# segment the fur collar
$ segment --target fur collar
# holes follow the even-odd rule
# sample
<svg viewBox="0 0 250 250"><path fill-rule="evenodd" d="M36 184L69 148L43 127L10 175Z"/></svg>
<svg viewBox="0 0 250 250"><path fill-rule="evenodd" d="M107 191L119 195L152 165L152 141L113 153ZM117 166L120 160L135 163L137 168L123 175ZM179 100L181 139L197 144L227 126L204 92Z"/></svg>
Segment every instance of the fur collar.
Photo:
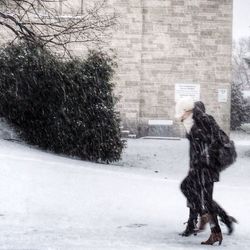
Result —
<svg viewBox="0 0 250 250"><path fill-rule="evenodd" d="M190 114L183 122L183 124L185 128L187 133L189 134L193 125L194 125L193 114Z"/></svg>

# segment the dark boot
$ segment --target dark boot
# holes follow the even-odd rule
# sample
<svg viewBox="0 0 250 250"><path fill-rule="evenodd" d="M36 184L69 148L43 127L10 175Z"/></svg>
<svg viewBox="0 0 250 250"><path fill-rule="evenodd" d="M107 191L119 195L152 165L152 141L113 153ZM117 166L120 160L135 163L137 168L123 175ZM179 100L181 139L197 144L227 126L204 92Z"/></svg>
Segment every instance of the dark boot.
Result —
<svg viewBox="0 0 250 250"><path fill-rule="evenodd" d="M238 223L236 219L235 218L231 216L226 216L228 217L223 217L221 218L221 222L223 222L227 227L228 231L228 235L231 235L233 233L234 229L233 223Z"/></svg>
<svg viewBox="0 0 250 250"><path fill-rule="evenodd" d="M189 220L188 218L186 229L181 233L179 234L182 236L187 237L193 234L196 235L197 233L197 225L196 227L197 221L198 213L194 210L191 208L190 207L189 214Z"/></svg>
<svg viewBox="0 0 250 250"><path fill-rule="evenodd" d="M185 230L181 233L180 234L181 236L186 237L190 236L191 235L197 235L197 229L196 225L197 221L193 219L194 220L190 220L190 218L187 223L187 226Z"/></svg>
<svg viewBox="0 0 250 250"><path fill-rule="evenodd" d="M212 245L217 242L219 242L219 245L221 245L223 239L222 234L221 232L217 233L211 233L211 234L207 241L201 242L201 244L206 245Z"/></svg>
<svg viewBox="0 0 250 250"><path fill-rule="evenodd" d="M189 217L187 222L187 226L185 230L181 233L179 234L182 236L187 237L193 234L196 235L197 233L197 228L196 223L197 225L197 220L198 214L194 209L190 208L189 211Z"/></svg>

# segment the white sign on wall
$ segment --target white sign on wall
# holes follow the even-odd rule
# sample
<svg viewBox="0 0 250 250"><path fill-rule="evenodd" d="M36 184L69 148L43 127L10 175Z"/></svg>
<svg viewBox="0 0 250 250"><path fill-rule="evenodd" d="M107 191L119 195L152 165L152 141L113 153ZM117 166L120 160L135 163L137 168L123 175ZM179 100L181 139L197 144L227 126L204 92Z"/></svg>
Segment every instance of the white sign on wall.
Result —
<svg viewBox="0 0 250 250"><path fill-rule="evenodd" d="M226 89L218 89L218 102L225 103L227 102L228 98L228 90Z"/></svg>
<svg viewBox="0 0 250 250"><path fill-rule="evenodd" d="M193 99L195 101L199 101L200 99L200 84L192 84L186 83L188 84L175 84L175 101L177 101L182 98L189 97Z"/></svg>
<svg viewBox="0 0 250 250"><path fill-rule="evenodd" d="M148 123L148 125L173 125L173 120L149 120Z"/></svg>

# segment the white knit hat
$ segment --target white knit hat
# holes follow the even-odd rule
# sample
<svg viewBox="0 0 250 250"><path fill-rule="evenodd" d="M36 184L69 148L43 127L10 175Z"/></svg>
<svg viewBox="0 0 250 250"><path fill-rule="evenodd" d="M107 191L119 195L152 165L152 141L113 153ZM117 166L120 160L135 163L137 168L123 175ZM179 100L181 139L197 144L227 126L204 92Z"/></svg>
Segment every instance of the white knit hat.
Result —
<svg viewBox="0 0 250 250"><path fill-rule="evenodd" d="M180 99L176 102L175 111L175 119L180 120L180 119L184 114L187 111L189 111L193 109L194 107L194 100L190 97L185 97Z"/></svg>

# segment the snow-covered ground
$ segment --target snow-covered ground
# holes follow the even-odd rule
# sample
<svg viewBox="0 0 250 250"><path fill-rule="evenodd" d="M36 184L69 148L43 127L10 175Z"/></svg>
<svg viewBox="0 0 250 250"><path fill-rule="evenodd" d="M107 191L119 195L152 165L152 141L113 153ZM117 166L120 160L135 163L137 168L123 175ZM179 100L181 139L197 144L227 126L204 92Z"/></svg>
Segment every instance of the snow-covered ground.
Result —
<svg viewBox="0 0 250 250"><path fill-rule="evenodd" d="M211 247L200 246L200 242L208 238L209 230L196 236L185 238L178 235L184 228L183 222L187 220L188 212L184 198L179 189L180 182L184 178L188 168L188 142L183 139L178 141L160 140L133 139L128 141L128 146L124 153L122 160L115 165L104 165L75 160L50 154L21 144L0 140L0 249L35 249L90 250L94 249L103 250L109 249L116 250L157 250L206 249ZM240 220L232 236L226 236L226 228L222 227L224 233L223 249L246 250L250 249L250 218L249 214L250 200L250 135L240 135L232 134L236 142L239 157L237 163L221 174L221 182L215 185L215 199L231 214Z"/></svg>

